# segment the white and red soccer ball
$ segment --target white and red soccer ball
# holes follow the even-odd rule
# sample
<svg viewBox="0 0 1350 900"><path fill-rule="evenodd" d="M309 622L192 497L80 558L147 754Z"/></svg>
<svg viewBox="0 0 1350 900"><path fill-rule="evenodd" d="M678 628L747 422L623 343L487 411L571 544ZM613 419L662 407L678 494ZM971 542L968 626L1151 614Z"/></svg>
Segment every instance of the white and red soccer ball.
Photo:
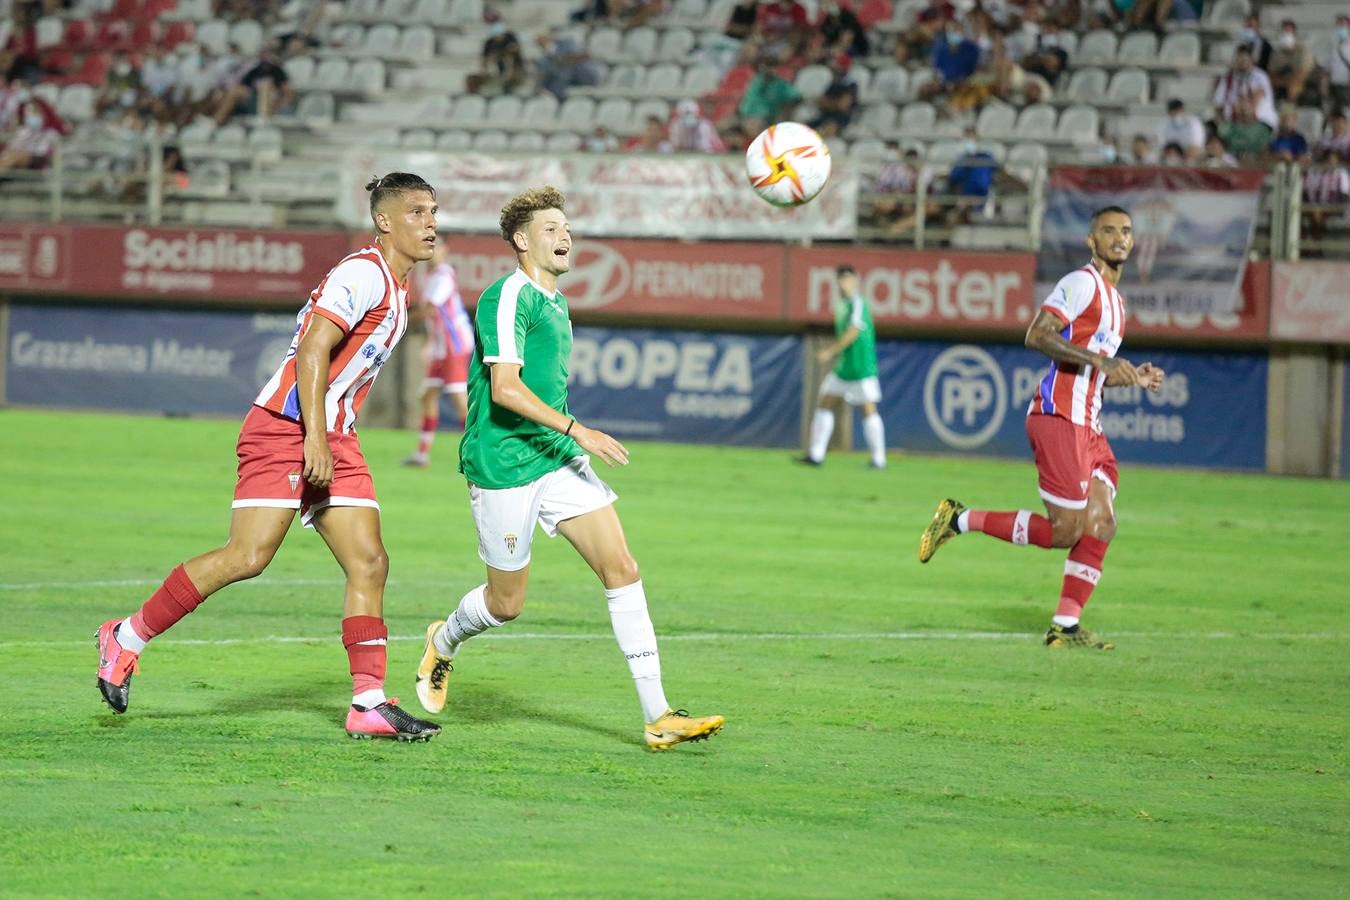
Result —
<svg viewBox="0 0 1350 900"><path fill-rule="evenodd" d="M805 125L794 122L781 122L767 128L752 141L746 152L746 172L750 185L762 199L778 207L795 207L810 202L822 189L830 176L831 162L829 150L816 131Z"/></svg>

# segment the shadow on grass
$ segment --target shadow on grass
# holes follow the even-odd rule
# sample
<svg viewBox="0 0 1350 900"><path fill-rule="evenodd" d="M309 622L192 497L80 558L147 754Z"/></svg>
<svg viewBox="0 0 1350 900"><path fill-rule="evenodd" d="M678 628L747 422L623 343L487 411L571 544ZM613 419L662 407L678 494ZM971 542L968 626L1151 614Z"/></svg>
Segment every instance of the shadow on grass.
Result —
<svg viewBox="0 0 1350 900"><path fill-rule="evenodd" d="M1043 632L1054 609L1054 600L1048 598L1043 604L1037 605L1029 601L1025 601L1016 605L984 606L975 608L969 618L970 622L986 621L989 625L1009 630L1026 632L1030 635Z"/></svg>
<svg viewBox="0 0 1350 900"><path fill-rule="evenodd" d="M596 724L578 714L547 709L529 703L516 694L500 691L488 686L474 685L464 687L460 693L452 693L445 713L438 720L444 725L446 720L484 724L497 724L514 721L546 723L617 740L629 744L642 744L642 739L639 730L621 730Z"/></svg>

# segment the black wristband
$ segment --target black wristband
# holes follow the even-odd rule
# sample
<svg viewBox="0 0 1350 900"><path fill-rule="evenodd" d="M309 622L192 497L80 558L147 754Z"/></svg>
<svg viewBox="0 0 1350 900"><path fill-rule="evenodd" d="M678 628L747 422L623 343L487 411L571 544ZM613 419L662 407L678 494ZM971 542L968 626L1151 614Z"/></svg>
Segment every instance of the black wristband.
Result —
<svg viewBox="0 0 1350 900"><path fill-rule="evenodd" d="M569 436L573 426L577 423L575 419L571 419L567 428L564 432L564 436Z"/></svg>

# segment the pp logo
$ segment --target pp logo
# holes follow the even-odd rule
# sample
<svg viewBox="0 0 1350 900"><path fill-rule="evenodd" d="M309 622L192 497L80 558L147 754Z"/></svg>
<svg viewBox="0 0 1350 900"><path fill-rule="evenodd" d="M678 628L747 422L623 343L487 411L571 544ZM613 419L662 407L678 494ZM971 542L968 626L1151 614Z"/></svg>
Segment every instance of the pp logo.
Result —
<svg viewBox="0 0 1350 900"><path fill-rule="evenodd" d="M945 443L957 449L972 449L984 445L997 433L1004 420L1007 404L1007 387L1003 374L994 358L984 350L970 345L958 345L945 350L934 360L925 379L923 399L926 417L935 434Z"/></svg>

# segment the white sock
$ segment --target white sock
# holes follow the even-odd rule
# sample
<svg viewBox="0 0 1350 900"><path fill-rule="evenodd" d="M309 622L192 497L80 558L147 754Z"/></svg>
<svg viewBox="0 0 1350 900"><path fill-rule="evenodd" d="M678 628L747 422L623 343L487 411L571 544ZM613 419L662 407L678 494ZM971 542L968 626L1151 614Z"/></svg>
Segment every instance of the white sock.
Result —
<svg viewBox="0 0 1350 900"><path fill-rule="evenodd" d="M372 689L353 695L352 702L353 706L360 706L367 709L377 706L382 703L386 702L386 696L383 690L378 688Z"/></svg>
<svg viewBox="0 0 1350 900"><path fill-rule="evenodd" d="M879 467L884 467L886 463L886 452L883 421L877 412L865 417L862 423L864 436L872 455L872 463Z"/></svg>
<svg viewBox="0 0 1350 900"><path fill-rule="evenodd" d="M669 708L661 683L659 655L653 626L649 616L643 585L640 580L629 586L605 590L614 632L618 643L628 662L646 721L651 722L661 717Z"/></svg>
<svg viewBox="0 0 1350 900"><path fill-rule="evenodd" d="M969 526L970 510L964 510L957 518L956 523L958 533L967 533L969 530Z"/></svg>
<svg viewBox="0 0 1350 900"><path fill-rule="evenodd" d="M810 437L809 457L817 463L824 460L835 423L834 413L829 409L817 408L812 421Z"/></svg>
<svg viewBox="0 0 1350 900"><path fill-rule="evenodd" d="M137 654L143 651L148 642L137 633L129 617L121 622L116 628L116 635L118 642L124 649Z"/></svg>
<svg viewBox="0 0 1350 900"><path fill-rule="evenodd" d="M1073 616L1061 615L1057 614L1052 617L1052 622L1065 628L1069 628L1079 624L1079 617Z"/></svg>
<svg viewBox="0 0 1350 900"><path fill-rule="evenodd" d="M493 627L499 627L502 623L494 618L487 609L485 599L486 583L468 592L461 600L457 608L448 618L445 624L434 636L433 643L442 655L453 658L463 642Z"/></svg>

